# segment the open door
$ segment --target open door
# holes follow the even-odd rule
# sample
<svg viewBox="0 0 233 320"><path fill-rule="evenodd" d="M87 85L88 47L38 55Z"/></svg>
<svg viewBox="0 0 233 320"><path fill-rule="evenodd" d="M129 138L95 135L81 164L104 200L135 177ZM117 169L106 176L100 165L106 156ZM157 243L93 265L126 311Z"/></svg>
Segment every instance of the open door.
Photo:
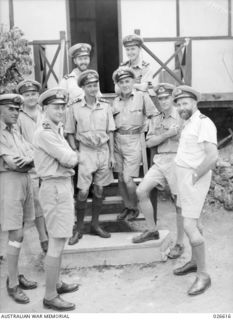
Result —
<svg viewBox="0 0 233 320"><path fill-rule="evenodd" d="M117 0L69 0L70 18L71 45L81 42L91 43L93 49L91 63L90 67L97 70L100 76L100 84L101 92L106 93L114 92L114 87L112 79L112 73L119 65L118 25L118 13Z"/></svg>

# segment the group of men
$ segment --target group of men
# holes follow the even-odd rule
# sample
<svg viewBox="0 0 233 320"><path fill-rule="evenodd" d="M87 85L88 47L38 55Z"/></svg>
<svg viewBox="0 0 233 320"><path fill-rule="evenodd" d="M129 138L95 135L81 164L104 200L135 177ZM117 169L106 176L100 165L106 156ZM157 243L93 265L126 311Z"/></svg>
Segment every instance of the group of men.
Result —
<svg viewBox="0 0 233 320"><path fill-rule="evenodd" d="M107 239L112 235L102 228L98 221L102 207L104 187L113 182L113 170L118 173L119 189L125 208L118 216L118 220L132 221L136 219L140 211L144 214L147 227L143 233L132 239L133 243L139 243L159 238L159 231L153 215L153 209L150 199L150 194L153 188L162 189L168 184L176 207L177 217L177 236L176 243L169 254L169 258L178 258L184 251L183 241L184 231L188 237L192 250L191 260L182 267L174 270L174 275L183 275L193 272L197 272L196 280L187 293L194 296L205 291L212 284L205 265L205 245L199 217L210 185L211 171L217 159L217 146L216 129L212 121L201 113L196 106L201 96L195 89L185 85L176 87L168 83L163 83L153 86L153 70L142 58L141 53L142 39L136 35L129 35L122 40L129 60L113 72L113 79L117 95L111 105L101 97L99 85L99 76L96 70L89 70L91 48L90 44L77 44L70 48L69 53L76 67L70 74L64 77L58 87L47 90L40 95L41 86L37 81L23 80L17 87L17 94L4 94L0 96L0 206L1 210L0 223L3 231L8 231L7 263L8 267L7 292L17 303L28 303L29 299L23 290L37 288L37 283L26 279L18 270L18 261L23 239L24 222L35 220L42 249L46 253L45 264L46 289L43 301L44 306L58 311L75 309L75 304L63 300L59 295L78 290L78 284L68 284L61 281L59 277L63 249L68 239L70 246L78 243L83 236L83 225L90 188L93 184L91 233ZM141 136L146 133L146 144L148 148L157 147L157 152L154 157L153 164L138 187L133 179L138 177L142 156ZM78 192L74 210L74 188L73 177L76 171ZM151 97L148 93L149 88L153 88Z"/></svg>

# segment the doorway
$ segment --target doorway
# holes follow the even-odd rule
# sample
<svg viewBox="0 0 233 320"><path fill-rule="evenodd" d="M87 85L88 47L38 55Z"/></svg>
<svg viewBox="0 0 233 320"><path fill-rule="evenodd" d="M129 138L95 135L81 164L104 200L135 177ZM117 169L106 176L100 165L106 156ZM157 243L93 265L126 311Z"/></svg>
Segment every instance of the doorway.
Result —
<svg viewBox="0 0 233 320"><path fill-rule="evenodd" d="M97 70L100 76L100 88L102 93L110 93L114 92L114 87L112 79L112 73L119 65L118 19L118 11L117 0L69 0L70 18L70 29L71 45L81 42L85 42L91 44L92 48L92 55L90 68Z"/></svg>

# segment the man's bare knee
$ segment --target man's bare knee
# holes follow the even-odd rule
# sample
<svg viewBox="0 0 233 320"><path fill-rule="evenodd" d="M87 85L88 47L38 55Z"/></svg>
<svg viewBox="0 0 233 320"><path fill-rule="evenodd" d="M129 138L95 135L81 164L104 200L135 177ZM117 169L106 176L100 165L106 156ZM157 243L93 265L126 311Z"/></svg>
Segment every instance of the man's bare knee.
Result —
<svg viewBox="0 0 233 320"><path fill-rule="evenodd" d="M96 197L97 198L102 198L103 194L103 187L102 186L94 185L94 194Z"/></svg>
<svg viewBox="0 0 233 320"><path fill-rule="evenodd" d="M120 182L124 182L124 180L123 173L118 173L118 181Z"/></svg>
<svg viewBox="0 0 233 320"><path fill-rule="evenodd" d="M139 185L136 190L136 193L139 201L149 198L150 192L150 190L149 190L143 186L141 185Z"/></svg>
<svg viewBox="0 0 233 320"><path fill-rule="evenodd" d="M84 190L80 189L78 193L78 199L79 201L83 201L87 200L88 195L89 191L90 190Z"/></svg>
<svg viewBox="0 0 233 320"><path fill-rule="evenodd" d="M9 240L14 242L15 241L19 242L19 243L23 242L23 229L19 229L17 230L13 230L9 231Z"/></svg>

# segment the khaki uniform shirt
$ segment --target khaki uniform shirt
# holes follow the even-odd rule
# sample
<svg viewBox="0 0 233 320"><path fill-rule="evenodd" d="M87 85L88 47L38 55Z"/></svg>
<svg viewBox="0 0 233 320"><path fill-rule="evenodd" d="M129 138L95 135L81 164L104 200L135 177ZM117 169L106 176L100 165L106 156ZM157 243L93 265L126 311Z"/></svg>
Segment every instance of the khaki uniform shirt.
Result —
<svg viewBox="0 0 233 320"><path fill-rule="evenodd" d="M32 144L33 142L33 137L37 128L42 125L42 123L44 119L44 115L43 115L41 107L38 105L37 111L38 110L36 119L30 116L24 109L20 110L20 111L17 123L17 127L24 138L26 140L30 143Z"/></svg>
<svg viewBox="0 0 233 320"><path fill-rule="evenodd" d="M217 133L216 128L213 122L207 117L202 114L198 110L185 122L184 127L181 133L180 141L175 161L178 166L196 169L201 163L204 160L205 156L204 146L204 142L209 142L217 145Z"/></svg>
<svg viewBox="0 0 233 320"><path fill-rule="evenodd" d="M130 130L143 129L145 123L146 117L150 117L156 114L157 110L153 103L148 94L140 91L133 90L129 98L125 99L121 96L118 96L114 99L112 107L113 114L116 126L116 129Z"/></svg>
<svg viewBox="0 0 233 320"><path fill-rule="evenodd" d="M153 75L155 72L151 67L149 62L145 62L145 61L141 59L138 64L133 66L131 65L130 61L123 62L120 66L126 66L131 68L134 70L136 77L136 83L145 83L152 82L153 78Z"/></svg>
<svg viewBox="0 0 233 320"><path fill-rule="evenodd" d="M7 164L4 160L2 156L26 156L33 157L33 149L32 147L23 137L17 130L15 126L8 128L4 122L0 121L0 172L5 171L13 171L15 170L9 168Z"/></svg>
<svg viewBox="0 0 233 320"><path fill-rule="evenodd" d="M175 153L177 152L180 135L181 130L182 128L183 122L178 113L175 107L173 107L172 110L171 114L167 117L166 118L163 112L159 113L150 119L149 124L149 128L146 139L148 140L151 137L155 135L160 135L164 133L172 127L176 126L180 127L179 128L178 134L174 136L167 139L163 142L157 146L157 152L160 153Z"/></svg>
<svg viewBox="0 0 233 320"><path fill-rule="evenodd" d="M68 106L75 102L73 101L77 99L77 97L83 97L84 94L82 88L79 87L77 83L78 78L81 73L81 71L77 68L75 68L71 73L65 76L64 76L59 85L59 87L63 88L64 89L69 93L69 97Z"/></svg>
<svg viewBox="0 0 233 320"><path fill-rule="evenodd" d="M109 103L101 98L97 99L95 107L88 106L84 98L79 101L71 106L68 111L65 129L66 133L75 135L76 140L82 143L87 146L94 148L99 147L105 144L109 139L109 132L116 130L111 109Z"/></svg>
<svg viewBox="0 0 233 320"><path fill-rule="evenodd" d="M53 123L46 119L43 123L41 128L38 128L35 134L34 139L35 155L34 159L36 171L38 176L44 180L52 178L58 178L69 177L73 175L75 170L71 169L76 165L77 159L77 154L70 147L68 143L65 139L61 130L61 126L57 126Z"/></svg>

